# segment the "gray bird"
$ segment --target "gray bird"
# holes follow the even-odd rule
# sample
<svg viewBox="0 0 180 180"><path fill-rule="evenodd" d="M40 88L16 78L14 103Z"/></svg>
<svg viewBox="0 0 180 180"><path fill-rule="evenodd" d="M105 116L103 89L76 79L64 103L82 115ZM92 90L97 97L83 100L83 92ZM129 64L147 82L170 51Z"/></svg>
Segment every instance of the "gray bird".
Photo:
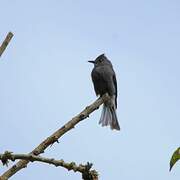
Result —
<svg viewBox="0 0 180 180"><path fill-rule="evenodd" d="M110 127L113 131L113 129L120 130L120 127L118 121L116 112L117 104L117 85L116 76L111 63L104 54L99 55L94 61L87 61L94 64L94 67L91 74L92 79L94 86L94 88L96 95L100 95L101 96L106 93L108 93L110 97L111 97L109 101L103 104L102 114L101 115L99 123L100 124L103 126L107 126L110 125Z"/></svg>

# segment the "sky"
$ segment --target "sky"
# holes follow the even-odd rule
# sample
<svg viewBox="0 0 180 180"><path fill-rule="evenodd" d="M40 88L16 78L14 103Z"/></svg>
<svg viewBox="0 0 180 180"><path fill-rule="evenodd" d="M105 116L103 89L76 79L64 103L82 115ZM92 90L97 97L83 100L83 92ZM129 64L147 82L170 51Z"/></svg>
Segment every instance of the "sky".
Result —
<svg viewBox="0 0 180 180"><path fill-rule="evenodd" d="M93 162L93 168L99 172L100 180L111 180L115 179L132 180L150 180L154 179L173 180L180 180L180 165L179 161L169 173L169 161L173 152L180 144L180 115L179 111L180 107L180 73L179 69L180 65L180 0L154 0L150 1L140 0L113 0L109 1L57 0L33 0L29 1L17 0L2 0L0 8L1 23L0 28L0 42L2 42L9 31L13 32L14 36L0 60L0 111L1 131L0 154L7 150L17 153L28 153L33 149L43 140L96 100L90 74L93 66L86 61L95 59L99 55L103 53L111 60L116 73L118 84L118 107L117 112L121 131L111 131L109 127L101 127L98 123L100 116L101 108L92 113L89 118L79 123L76 127L61 138L59 144L55 144L46 150L43 156L58 159L63 159L67 162L73 161L79 164L89 162ZM30 163L27 168L20 171L11 178L12 180L51 179L77 180L81 179L81 174L68 171L64 169L40 163ZM0 174L7 170L7 167L0 167Z"/></svg>

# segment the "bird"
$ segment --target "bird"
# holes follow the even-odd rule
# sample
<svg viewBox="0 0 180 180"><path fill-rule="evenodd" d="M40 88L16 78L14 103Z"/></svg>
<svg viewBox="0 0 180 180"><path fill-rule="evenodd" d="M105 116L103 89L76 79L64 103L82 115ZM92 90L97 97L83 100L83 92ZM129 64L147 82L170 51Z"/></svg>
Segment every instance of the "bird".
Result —
<svg viewBox="0 0 180 180"><path fill-rule="evenodd" d="M101 115L99 122L102 126L110 126L111 129L120 130L120 126L119 125L117 116L116 112L117 106L117 86L116 75L114 71L113 66L109 59L107 58L105 54L100 54L95 60L91 60L87 62L94 64L94 68L92 69L91 76L94 87L95 92L98 97L99 94L101 98L107 92L110 97L110 99L103 104L103 107Z"/></svg>

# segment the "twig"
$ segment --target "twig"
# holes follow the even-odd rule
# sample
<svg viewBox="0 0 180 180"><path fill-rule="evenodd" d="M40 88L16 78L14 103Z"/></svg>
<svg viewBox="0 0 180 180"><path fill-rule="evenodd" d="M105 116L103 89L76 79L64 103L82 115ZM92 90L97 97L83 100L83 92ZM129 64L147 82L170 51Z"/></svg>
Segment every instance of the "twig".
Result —
<svg viewBox="0 0 180 180"><path fill-rule="evenodd" d="M73 118L67 123L59 129L46 139L33 150L30 154L37 155L38 155L45 152L44 151L47 147L51 145L55 142L58 142L58 139L68 131L75 127L76 124L88 117L89 117L89 113L90 114L97 109L98 109L101 104L109 99L109 96L106 94L101 97L102 98L97 99L94 103L89 106L88 106L79 114ZM27 167L27 165L29 162L29 160L21 160L18 162L3 174L0 176L0 180L6 180L23 168Z"/></svg>
<svg viewBox="0 0 180 180"><path fill-rule="evenodd" d="M13 36L13 33L11 32L9 32L6 37L1 46L0 47L0 58L1 56L5 50Z"/></svg>
<svg viewBox="0 0 180 180"><path fill-rule="evenodd" d="M84 180L94 180L93 176L94 177L98 176L98 173L94 170L90 170L92 166L92 164L91 163L87 163L87 165L81 165L83 164L78 165L77 166L75 162L67 163L63 161L65 160L56 160L53 158L48 158L40 156L38 156L30 154L14 154L11 152L5 151L5 153L4 154L0 154L0 160L2 161L3 165L7 165L8 164L8 160L14 161L18 159L27 160L31 162L32 162L36 161L45 163L54 165L54 166L58 167L60 166L66 168L68 171L73 170L74 172L78 172L82 173ZM86 178L89 177L91 178Z"/></svg>

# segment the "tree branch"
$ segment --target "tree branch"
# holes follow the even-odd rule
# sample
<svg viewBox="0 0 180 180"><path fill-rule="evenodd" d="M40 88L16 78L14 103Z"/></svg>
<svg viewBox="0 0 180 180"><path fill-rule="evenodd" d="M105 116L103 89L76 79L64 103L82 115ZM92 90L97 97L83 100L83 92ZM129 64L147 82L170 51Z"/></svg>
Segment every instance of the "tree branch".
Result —
<svg viewBox="0 0 180 180"><path fill-rule="evenodd" d="M78 172L82 173L82 176L84 180L95 180L95 177L97 180L98 174L95 170L90 170L92 166L92 164L91 163L87 163L86 165L79 164L81 165L76 165L76 163L75 162L67 163L63 161L65 160L56 160L53 158L48 158L40 156L38 156L30 154L12 154L12 152L5 151L5 153L4 154L0 154L0 160L2 161L3 165L8 165L8 160L14 161L18 159L24 160L28 160L28 161L32 162L36 161L45 163L54 165L54 166L58 167L60 166L66 168L68 171L73 170L74 172Z"/></svg>
<svg viewBox="0 0 180 180"><path fill-rule="evenodd" d="M13 36L13 33L11 32L9 32L5 39L0 47L0 58L1 56L5 50Z"/></svg>
<svg viewBox="0 0 180 180"><path fill-rule="evenodd" d="M38 155L45 152L44 151L44 150L55 142L58 142L58 139L62 136L67 132L73 128L74 128L76 124L88 117L94 111L99 108L99 106L109 99L109 96L106 94L99 98L92 104L88 106L79 114L73 118L67 123L59 129L46 139L33 150L33 151L29 153L33 155ZM29 162L29 160L21 160L18 162L3 174L0 176L0 180L6 180L23 168L27 167L27 165Z"/></svg>

